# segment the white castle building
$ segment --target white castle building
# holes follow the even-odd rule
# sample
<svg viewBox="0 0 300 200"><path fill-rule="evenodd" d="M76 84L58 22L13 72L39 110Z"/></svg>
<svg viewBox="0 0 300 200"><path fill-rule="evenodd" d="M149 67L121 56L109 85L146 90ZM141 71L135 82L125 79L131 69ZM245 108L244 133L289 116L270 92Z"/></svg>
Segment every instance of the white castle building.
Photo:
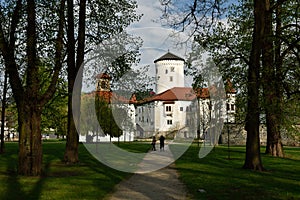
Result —
<svg viewBox="0 0 300 200"><path fill-rule="evenodd" d="M154 61L156 73L156 94L140 101L136 103L135 117L137 129L136 137L144 138L162 134L166 136L170 135L175 136L180 132L183 134L183 137L195 137L196 134L203 135L210 126L210 121L217 116L220 108L214 108L217 107L210 97L209 90L208 88L203 88L196 91L190 87L185 87L184 82L184 59L169 52ZM225 122L234 122L235 106L235 91L232 87L232 83L228 82L228 86L226 90L227 104L227 111L221 114Z"/></svg>
<svg viewBox="0 0 300 200"><path fill-rule="evenodd" d="M134 93L130 100L113 92L110 87L110 76L104 73L99 75L97 79L96 91L93 95L98 95L113 107L118 108L122 107L123 110L126 110L127 116L122 116L117 112L118 118L128 118L117 125L124 131L120 138L111 138L107 135L97 139L94 138L93 141L114 141L118 140L123 141L132 141L136 138L148 138L155 136L163 135L170 138L179 136L185 138L189 138L202 137L211 126L211 121L221 116L224 122L234 122L235 108L235 91L229 81L226 89L227 105L220 105L211 98L210 93L215 88L200 88L195 90L190 87L185 87L184 72L184 59L168 52L154 61L156 73L155 78L155 87L156 93L152 93L147 97L138 101ZM227 111L220 114L220 110L226 110L227 106Z"/></svg>

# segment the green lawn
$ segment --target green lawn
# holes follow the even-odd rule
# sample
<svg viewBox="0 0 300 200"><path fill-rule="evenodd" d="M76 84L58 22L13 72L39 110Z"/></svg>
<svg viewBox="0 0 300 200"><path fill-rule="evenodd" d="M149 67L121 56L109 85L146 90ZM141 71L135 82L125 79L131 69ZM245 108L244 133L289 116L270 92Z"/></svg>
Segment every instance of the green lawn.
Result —
<svg viewBox="0 0 300 200"><path fill-rule="evenodd" d="M242 169L245 156L245 147L230 147L230 161L228 158L228 154L227 147L221 146L215 148L207 157L201 159L197 158L199 149L196 145L192 145L186 153L180 159L176 161L176 168L179 170L182 181L186 184L193 199L218 199L222 200L243 199L253 199L257 200L266 199L300 199L300 148L285 147L286 158L283 159L262 155L263 166L268 170L265 172L257 172ZM203 189L206 192L200 192L199 189ZM264 152L263 147L261 152Z"/></svg>
<svg viewBox="0 0 300 200"><path fill-rule="evenodd" d="M227 160L228 156L227 147L221 146L217 147L206 157L202 159L198 158L198 149L197 145L192 145L189 149L180 159L176 161L176 167L179 171L180 177L187 186L192 199L253 199L257 200L264 199L300 199L300 148L285 147L287 157L283 159L262 155L264 165L268 171L264 172L256 172L242 169L245 153L245 147L231 147L230 155L231 159ZM76 165L64 165L61 160L63 156L65 146L65 142L44 142L43 146L44 156L44 175L40 177L25 177L17 175L17 143L6 143L6 153L0 156L0 199L20 199L24 200L31 199L101 199L112 190L117 183L126 178L130 177L131 174L117 171L101 164L88 153L83 145L80 145L80 163ZM147 152L150 146L149 143L120 143L120 147L133 152ZM205 190L205 193L199 192L199 188Z"/></svg>
<svg viewBox="0 0 300 200"><path fill-rule="evenodd" d="M54 199L58 200L67 199L101 199L112 190L115 185L125 178L129 177L131 174L117 171L101 164L87 152L83 145L80 145L80 163L75 165L64 165L61 160L63 158L65 143L63 142L44 142L43 146L44 158L43 156L44 166L44 175L40 177L29 177L17 176L17 153L18 143L6 143L6 153L0 156L0 199L6 200L10 199L15 200L20 199L24 200L47 199ZM120 144L122 148L126 149L127 148L133 151L147 152L150 146L149 144L143 144L128 143L124 144Z"/></svg>

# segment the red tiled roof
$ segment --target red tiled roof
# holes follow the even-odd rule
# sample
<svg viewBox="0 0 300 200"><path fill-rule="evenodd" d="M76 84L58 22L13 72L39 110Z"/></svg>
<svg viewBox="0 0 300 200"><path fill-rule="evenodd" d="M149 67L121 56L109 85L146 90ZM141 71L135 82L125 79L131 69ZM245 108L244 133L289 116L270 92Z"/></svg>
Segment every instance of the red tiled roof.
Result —
<svg viewBox="0 0 300 200"><path fill-rule="evenodd" d="M225 84L225 89L226 93L236 93L236 91L234 87L233 86L232 81L231 83L230 79L227 79L226 83Z"/></svg>
<svg viewBox="0 0 300 200"><path fill-rule="evenodd" d="M192 89L193 88L185 87L175 87L173 88L168 90L157 95L153 96L152 100L157 101L172 101L177 100L190 101L196 98L196 96Z"/></svg>
<svg viewBox="0 0 300 200"><path fill-rule="evenodd" d="M211 86L208 88L197 89L195 90L190 87L175 87L165 91L159 94L154 95L139 101L136 99L136 95L134 93L129 99L123 96L119 96L118 94L114 93L111 91L99 91L89 94L90 95L97 95L109 103L116 103L137 104L142 104L157 101L171 102L178 101L192 101L196 99L197 98L206 99L210 98L210 93L214 93L216 89L215 87Z"/></svg>
<svg viewBox="0 0 300 200"><path fill-rule="evenodd" d="M209 98L209 93L208 88L199 89L195 92L191 87L174 87L174 88L167 90L161 93L151 97L145 99L138 102L140 104L156 101L166 101L170 102L175 101L191 101L198 97L199 98Z"/></svg>

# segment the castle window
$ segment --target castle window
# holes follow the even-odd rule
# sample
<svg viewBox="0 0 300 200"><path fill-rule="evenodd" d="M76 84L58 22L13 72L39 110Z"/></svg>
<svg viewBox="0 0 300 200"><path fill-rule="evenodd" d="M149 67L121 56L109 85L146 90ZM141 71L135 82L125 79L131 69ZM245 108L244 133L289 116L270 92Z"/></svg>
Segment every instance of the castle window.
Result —
<svg viewBox="0 0 300 200"><path fill-rule="evenodd" d="M235 109L235 107L233 103L231 106L231 110L234 111Z"/></svg>
<svg viewBox="0 0 300 200"><path fill-rule="evenodd" d="M167 120L167 124L170 125L172 125L172 120Z"/></svg>
<svg viewBox="0 0 300 200"><path fill-rule="evenodd" d="M183 107L180 107L180 111L183 111Z"/></svg>
<svg viewBox="0 0 300 200"><path fill-rule="evenodd" d="M166 106L166 112L171 112L171 106Z"/></svg>
<svg viewBox="0 0 300 200"><path fill-rule="evenodd" d="M173 76L170 76L170 82L173 82Z"/></svg>
<svg viewBox="0 0 300 200"><path fill-rule="evenodd" d="M166 68L165 73L166 74L168 74L168 70Z"/></svg>
<svg viewBox="0 0 300 200"><path fill-rule="evenodd" d="M171 72L174 72L175 70L175 68L173 67L171 67Z"/></svg>

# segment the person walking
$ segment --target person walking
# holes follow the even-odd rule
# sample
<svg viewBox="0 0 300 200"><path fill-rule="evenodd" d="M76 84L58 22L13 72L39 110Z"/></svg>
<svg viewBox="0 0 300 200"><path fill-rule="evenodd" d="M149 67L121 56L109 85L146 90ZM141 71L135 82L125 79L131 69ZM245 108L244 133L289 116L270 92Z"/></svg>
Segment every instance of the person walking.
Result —
<svg viewBox="0 0 300 200"><path fill-rule="evenodd" d="M165 138L162 134L159 139L160 141L160 151L164 151L164 144Z"/></svg>
<svg viewBox="0 0 300 200"><path fill-rule="evenodd" d="M156 139L154 135L152 138L151 146L152 144L152 151L156 151L156 146L155 148L156 143Z"/></svg>

